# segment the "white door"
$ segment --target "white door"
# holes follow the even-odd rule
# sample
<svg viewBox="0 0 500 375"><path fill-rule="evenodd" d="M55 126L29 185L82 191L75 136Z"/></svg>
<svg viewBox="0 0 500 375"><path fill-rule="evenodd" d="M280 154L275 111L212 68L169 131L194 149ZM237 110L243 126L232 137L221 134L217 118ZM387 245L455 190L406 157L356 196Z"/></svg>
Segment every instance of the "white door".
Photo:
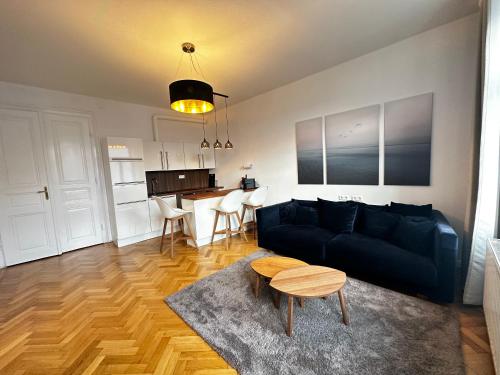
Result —
<svg viewBox="0 0 500 375"><path fill-rule="evenodd" d="M208 149L202 149L201 152L202 160L203 164L203 168L210 169L216 168L215 152L216 151L212 148Z"/></svg>
<svg viewBox="0 0 500 375"><path fill-rule="evenodd" d="M183 147L183 143L179 142L164 142L163 146L165 161L165 170L180 170L185 169L184 151Z"/></svg>
<svg viewBox="0 0 500 375"><path fill-rule="evenodd" d="M203 168L202 163L200 145L197 143L184 143L184 154L186 169L199 169Z"/></svg>
<svg viewBox="0 0 500 375"><path fill-rule="evenodd" d="M44 191L48 184L44 161L41 128L37 113L31 111L5 110L0 110L0 231L5 259L7 265L12 265L58 254L50 198L52 191L47 190L47 196Z"/></svg>
<svg viewBox="0 0 500 375"><path fill-rule="evenodd" d="M160 170L167 169L165 163L166 163L163 148L162 142L157 142L145 141L143 142L144 162L144 166L146 171L156 171Z"/></svg>
<svg viewBox="0 0 500 375"><path fill-rule="evenodd" d="M103 239L96 173L93 151L90 135L90 117L81 115L50 113L44 113L44 119L46 139L47 160L52 199L54 205L56 234L60 248L63 252L102 243Z"/></svg>

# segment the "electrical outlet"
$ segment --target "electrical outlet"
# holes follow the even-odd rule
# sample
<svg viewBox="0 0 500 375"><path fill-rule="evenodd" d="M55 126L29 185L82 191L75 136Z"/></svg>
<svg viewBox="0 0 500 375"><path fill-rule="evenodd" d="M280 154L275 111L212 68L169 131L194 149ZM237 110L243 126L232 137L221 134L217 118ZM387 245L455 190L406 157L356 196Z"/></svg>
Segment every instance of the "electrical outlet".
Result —
<svg viewBox="0 0 500 375"><path fill-rule="evenodd" d="M350 196L348 195L339 194L337 198L339 202L340 201L346 201L350 200Z"/></svg>
<svg viewBox="0 0 500 375"><path fill-rule="evenodd" d="M357 202L361 202L363 201L363 197L360 195L352 195L352 200Z"/></svg>
<svg viewBox="0 0 500 375"><path fill-rule="evenodd" d="M178 175L178 178L181 179L185 179L185 175L181 174L183 175Z"/></svg>

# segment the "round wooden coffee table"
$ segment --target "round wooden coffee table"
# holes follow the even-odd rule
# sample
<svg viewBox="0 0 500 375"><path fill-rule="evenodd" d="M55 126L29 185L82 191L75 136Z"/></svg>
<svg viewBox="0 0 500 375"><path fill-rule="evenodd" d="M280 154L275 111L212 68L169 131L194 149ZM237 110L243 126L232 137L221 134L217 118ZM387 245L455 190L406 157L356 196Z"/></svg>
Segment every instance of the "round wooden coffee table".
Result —
<svg viewBox="0 0 500 375"><path fill-rule="evenodd" d="M255 292L255 296L258 297L261 283L261 279L272 279L275 275L284 270L299 267L307 266L309 264L297 259L287 257L277 256L272 256L270 257L265 257L254 260L251 264L251 268L255 271L257 275L256 279Z"/></svg>
<svg viewBox="0 0 500 375"><path fill-rule="evenodd" d="M346 281L346 273L332 268L320 266L308 266L310 265L281 271L274 276L270 282L270 286L280 292L288 295L288 320L287 335L291 337L293 324L293 301L294 297L301 298L325 298L337 292L339 297L343 318L343 322L347 325L349 321L343 290L344 285Z"/></svg>

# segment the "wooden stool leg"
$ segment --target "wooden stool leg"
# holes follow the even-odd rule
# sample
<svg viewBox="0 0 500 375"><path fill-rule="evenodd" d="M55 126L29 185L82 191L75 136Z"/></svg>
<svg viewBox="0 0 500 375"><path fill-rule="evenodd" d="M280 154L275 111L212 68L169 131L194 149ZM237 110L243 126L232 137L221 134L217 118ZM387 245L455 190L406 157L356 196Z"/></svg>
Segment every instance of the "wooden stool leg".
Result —
<svg viewBox="0 0 500 375"><path fill-rule="evenodd" d="M230 218L230 214L225 213L224 216L225 220L226 230L225 232L226 236L225 240L226 250L229 250L229 240L230 234L229 230L230 222L229 224Z"/></svg>
<svg viewBox="0 0 500 375"><path fill-rule="evenodd" d="M214 223L212 236L211 239L211 244L213 244L213 242L217 226L220 213L218 212L220 211L216 211Z"/></svg>
<svg viewBox="0 0 500 375"><path fill-rule="evenodd" d="M293 298L292 296L288 296L288 318L287 335L290 336L292 335L293 323Z"/></svg>
<svg viewBox="0 0 500 375"><path fill-rule="evenodd" d="M242 213L242 220L243 218L242 222L244 220L247 207L244 203ZM241 224L239 229L240 231L244 229L243 228Z"/></svg>
<svg viewBox="0 0 500 375"><path fill-rule="evenodd" d="M304 306L304 298L302 297L300 298L299 299L299 305L302 309Z"/></svg>
<svg viewBox="0 0 500 375"><path fill-rule="evenodd" d="M344 324L348 325L349 323L349 318L346 306L346 303L343 292L343 289L340 289L338 292L339 299L343 317L343 320Z"/></svg>
<svg viewBox="0 0 500 375"><path fill-rule="evenodd" d="M242 228L243 224L242 220L238 212L236 211L235 213L237 217L238 221L240 225L240 228ZM247 239L245 231L241 230L239 230L239 233L244 237L245 241L248 241L248 239Z"/></svg>
<svg viewBox="0 0 500 375"><path fill-rule="evenodd" d="M258 273L256 278L255 293L255 297L257 298L259 297L260 287L260 279L261 277Z"/></svg>
<svg viewBox="0 0 500 375"><path fill-rule="evenodd" d="M162 253L163 247L164 238L166 230L167 224L167 220L165 217L164 221L162 234L160 246L160 253Z"/></svg>
<svg viewBox="0 0 500 375"><path fill-rule="evenodd" d="M171 258L175 257L174 256L174 220L170 220L171 234Z"/></svg>

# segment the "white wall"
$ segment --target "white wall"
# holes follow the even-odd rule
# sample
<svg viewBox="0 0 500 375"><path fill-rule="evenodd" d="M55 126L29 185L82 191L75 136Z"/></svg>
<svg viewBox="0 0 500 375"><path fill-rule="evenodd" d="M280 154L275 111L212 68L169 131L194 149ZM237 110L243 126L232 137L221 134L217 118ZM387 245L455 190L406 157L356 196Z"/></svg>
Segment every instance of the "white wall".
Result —
<svg viewBox="0 0 500 375"><path fill-rule="evenodd" d="M479 15L473 15L426 32L240 103L231 107L229 114L232 120L235 148L231 154L224 153L218 168L218 178L225 186L234 185L245 172L240 167L245 164L253 163L256 167L247 173L261 185L270 185L269 203L284 201L292 197L315 199L319 197L336 200L338 194L362 195L365 202L374 203L403 202L420 204L431 203L449 218L460 235L463 229L471 172L472 139L474 120L479 32ZM428 92L434 92L431 187L367 186L298 185L295 143L295 123L299 121Z"/></svg>

